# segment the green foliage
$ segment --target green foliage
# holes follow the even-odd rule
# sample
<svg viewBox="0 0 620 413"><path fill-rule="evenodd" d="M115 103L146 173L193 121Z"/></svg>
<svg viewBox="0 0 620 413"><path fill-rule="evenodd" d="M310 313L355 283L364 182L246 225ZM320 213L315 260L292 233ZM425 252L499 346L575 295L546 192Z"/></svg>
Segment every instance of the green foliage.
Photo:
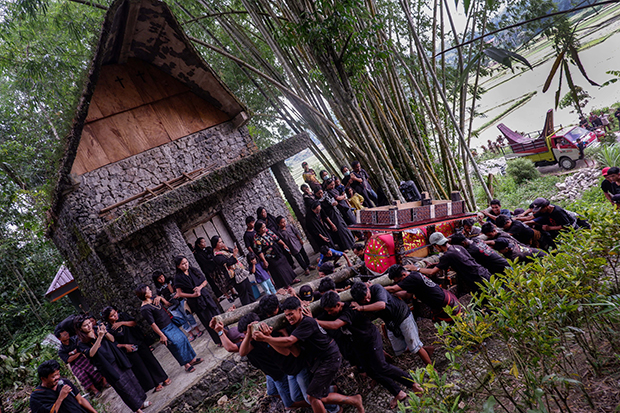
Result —
<svg viewBox="0 0 620 413"><path fill-rule="evenodd" d="M495 177L493 185L494 192L494 197L502 201L502 207L512 209L519 208L523 208L527 209L529 205L535 198L540 197L550 198L557 193L556 183L563 181L562 177L550 175L543 175L535 179L526 181L520 185L516 183L513 177L509 176L499 176ZM481 187L477 186L475 189L475 194L478 205L487 205L488 202Z"/></svg>
<svg viewBox="0 0 620 413"><path fill-rule="evenodd" d="M602 145L598 148L594 156L597 162L604 167L609 167L616 166L620 165L620 143L616 143L609 145Z"/></svg>
<svg viewBox="0 0 620 413"><path fill-rule="evenodd" d="M563 96L559 103L558 108L563 109L569 107L574 107L577 112L578 112L587 105L591 97L588 92L581 87L575 84L575 92L577 96L577 102L575 102L574 95L572 91Z"/></svg>
<svg viewBox="0 0 620 413"><path fill-rule="evenodd" d="M70 373L65 363L58 359L58 354L55 348L48 346L43 346L37 343L33 346L31 345L26 349L22 349L18 348L14 345L9 346L6 350L4 355L0 359L0 389L18 389L26 385L33 386L38 385L40 381L37 375L37 368L43 362L52 359L56 359L61 366L61 374L66 377L70 377ZM31 340L36 337L30 337Z"/></svg>
<svg viewBox="0 0 620 413"><path fill-rule="evenodd" d="M592 225L592 230L562 233L560 245L556 253L527 264L513 264L512 269L503 274L493 276L479 295L472 300L469 310L456 317L454 325L438 324L438 336L449 353L448 358L457 375L463 378L455 384L461 386L461 394L475 394L479 404L486 400L485 406L477 406L484 411L493 411L492 400L505 410L543 412L553 411L568 412L572 411L575 400L580 399L593 410L594 403L584 381L587 377L617 371L620 348L620 335L616 327L620 321L620 299L617 294L620 290L620 214L608 203L576 204L576 211L586 216Z"/></svg>
<svg viewBox="0 0 620 413"><path fill-rule="evenodd" d="M415 372L411 372L415 382L423 388L424 392L419 395L410 392L409 397L404 404L399 403L399 411L404 412L408 411L421 412L454 413L463 412L461 397L456 390L454 384L449 381L447 374L439 374L431 364L423 368L418 368Z"/></svg>
<svg viewBox="0 0 620 413"><path fill-rule="evenodd" d="M539 178L540 174L534 165L530 160L523 158L516 158L507 162L507 166L506 171L508 175L512 177L517 185L520 185L526 182Z"/></svg>

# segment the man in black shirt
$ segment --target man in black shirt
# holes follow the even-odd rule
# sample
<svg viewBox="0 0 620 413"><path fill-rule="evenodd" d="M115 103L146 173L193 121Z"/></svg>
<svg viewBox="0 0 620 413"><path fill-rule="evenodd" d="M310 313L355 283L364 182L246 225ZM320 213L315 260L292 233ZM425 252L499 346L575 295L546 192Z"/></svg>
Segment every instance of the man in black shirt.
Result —
<svg viewBox="0 0 620 413"><path fill-rule="evenodd" d="M254 228L255 222L255 218L252 216L248 216L246 219L246 231L243 237L245 246L247 250L251 252L255 252L254 249L254 240L255 232Z"/></svg>
<svg viewBox="0 0 620 413"><path fill-rule="evenodd" d="M605 197L614 205L618 204L620 200L613 199L615 195L617 199L620 194L620 187L617 182L620 176L620 168L616 167L607 167L602 170L602 175L605 177L601 184L601 188L603 192Z"/></svg>
<svg viewBox="0 0 620 413"><path fill-rule="evenodd" d="M580 226L576 217L571 215L565 210L559 206L550 204L549 200L542 198L537 198L532 202L534 216L535 218L531 221L526 222L527 225L531 224L540 226L543 231L549 232L551 239L554 240L559 235L560 231L572 228L577 230ZM585 228L589 227L589 224L585 223Z"/></svg>
<svg viewBox="0 0 620 413"><path fill-rule="evenodd" d="M383 286L376 284L369 285L361 282L355 282L351 288L351 295L354 302L352 306L353 309L367 314L371 319L380 318L384 321L388 332L388 337L391 343L396 356L400 355L407 349L413 353L417 353L425 364L431 364L430 356L420 340L417 326L408 306L401 300L388 293Z"/></svg>
<svg viewBox="0 0 620 413"><path fill-rule="evenodd" d="M287 320L293 329L289 337L271 337L260 331L254 332L253 337L256 341L263 341L276 348L290 348L299 342L302 346L303 354L311 363L310 371L313 375L306 390L309 402L314 413L326 413L324 404L351 405L355 407L359 413L364 413L361 395L347 396L330 391L330 386L341 364L341 355L336 344L318 324L315 319L304 314L300 300L296 297L289 297L282 303L281 307Z"/></svg>
<svg viewBox="0 0 620 413"><path fill-rule="evenodd" d="M390 404L390 409L395 408L398 401L404 400L408 396L397 383L417 391L423 391L414 381L412 377L401 369L387 363L383 350L382 338L377 328L372 321L361 313L352 309L350 303L343 303L336 292L328 291L322 296L320 304L329 316L324 320L317 320L320 326L329 330L341 330L342 334L351 337L353 350L364 369L370 377L385 387L394 397Z"/></svg>
<svg viewBox="0 0 620 413"><path fill-rule="evenodd" d="M442 321L452 322L452 317L445 312L444 307L452 307L451 315L455 315L461 313L461 307L459 302L455 295L439 286L427 277L419 272L413 271L409 272L405 267L395 264L390 267L388 271L389 278L394 281L394 285L385 287L386 291L397 296L405 299L409 299L413 296L429 307L433 313L433 321L437 322Z"/></svg>
<svg viewBox="0 0 620 413"><path fill-rule="evenodd" d="M213 292L216 298L221 297L223 293L215 281L215 274L217 270L217 266L214 261L213 250L211 246L208 246L205 238L199 237L195 242L194 256L200 268L212 289Z"/></svg>
<svg viewBox="0 0 620 413"><path fill-rule="evenodd" d="M79 394L79 391L69 380L60 378L60 365L54 360L48 360L38 367L38 375L41 381L41 385L34 389L30 396L30 409L32 413L83 413L88 412L93 413L97 413L88 401Z"/></svg>
<svg viewBox="0 0 620 413"><path fill-rule="evenodd" d="M449 245L448 240L443 234L436 232L429 237L430 244L434 246L435 250L443 254L435 268L418 268L414 266L407 267L409 270L416 271L426 275L432 276L440 272L440 270L446 270L449 268L456 272L458 280L458 288L460 293L464 294L468 292L477 292L484 281L490 279L490 272L475 261L467 251L463 247L456 245Z"/></svg>
<svg viewBox="0 0 620 413"><path fill-rule="evenodd" d="M465 248L476 262L488 270L492 274L502 274L506 268L510 268L510 265L505 258L495 251L484 242L483 241L466 239L463 234L457 233L451 237L451 244L461 246ZM501 215L498 219L502 217Z"/></svg>
<svg viewBox="0 0 620 413"><path fill-rule="evenodd" d="M527 245L531 245L534 240L534 230L524 224L520 221L513 221L509 218L505 216L499 216L495 223L497 227L502 229L510 234L517 240L522 243Z"/></svg>
<svg viewBox="0 0 620 413"><path fill-rule="evenodd" d="M520 245L508 239L499 237L495 240L493 247L507 258L513 261L526 262L530 262L537 258L541 258L547 255L544 251L534 248Z"/></svg>

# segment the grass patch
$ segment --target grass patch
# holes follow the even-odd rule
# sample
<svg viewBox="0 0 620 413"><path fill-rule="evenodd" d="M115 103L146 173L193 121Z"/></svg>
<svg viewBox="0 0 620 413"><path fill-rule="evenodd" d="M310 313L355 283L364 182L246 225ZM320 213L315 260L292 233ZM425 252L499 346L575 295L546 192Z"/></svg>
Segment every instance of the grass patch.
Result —
<svg viewBox="0 0 620 413"><path fill-rule="evenodd" d="M566 176L559 176L546 175L535 179L527 180L518 185L513 178L509 176L498 176L494 178L492 188L492 194L502 202L502 207L513 210L517 208L522 208L527 209L532 201L538 197L550 198L558 192L555 184L564 180ZM488 204L485 193L481 186L476 185L474 189L477 204L482 207Z"/></svg>

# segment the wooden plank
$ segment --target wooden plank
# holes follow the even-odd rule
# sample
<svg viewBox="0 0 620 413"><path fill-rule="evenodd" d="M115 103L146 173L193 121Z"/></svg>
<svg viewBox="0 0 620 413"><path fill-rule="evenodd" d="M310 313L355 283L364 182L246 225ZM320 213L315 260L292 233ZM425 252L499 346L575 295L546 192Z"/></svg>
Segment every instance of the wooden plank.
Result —
<svg viewBox="0 0 620 413"><path fill-rule="evenodd" d="M129 58L127 65L127 71L132 81L145 103L151 103L162 99L169 96L169 92L164 85L160 84L152 74L149 68L150 64L139 59L133 58Z"/></svg>
<svg viewBox="0 0 620 413"><path fill-rule="evenodd" d="M202 226L199 226L193 229L193 230L196 235L196 238L202 237L208 240L210 239L209 235Z"/></svg>
<svg viewBox="0 0 620 413"><path fill-rule="evenodd" d="M89 109L86 120L86 123L88 123L101 118L103 117L103 115L97 104L95 97L94 95L89 105Z"/></svg>
<svg viewBox="0 0 620 413"><path fill-rule="evenodd" d="M209 242L211 238L212 237L216 235L219 235L217 231L217 230L213 224L212 220L210 220L202 224L202 226L207 235Z"/></svg>
<svg viewBox="0 0 620 413"><path fill-rule="evenodd" d="M181 120L191 132L189 133L194 133L207 128L206 124L203 120L199 112L191 102L189 97L194 94L191 92L186 92L181 95L173 96L169 98L171 104L178 112L181 118Z"/></svg>
<svg viewBox="0 0 620 413"><path fill-rule="evenodd" d="M135 121L147 138L148 148L156 147L172 141L160 119L151 105L146 105L132 110Z"/></svg>
<svg viewBox="0 0 620 413"><path fill-rule="evenodd" d="M213 217L212 221L214 225L217 230L218 234L222 239L227 247L232 249L236 246L232 237L229 233L225 224L221 216L217 215Z"/></svg>
<svg viewBox="0 0 620 413"><path fill-rule="evenodd" d="M186 241L191 244L194 245L198 237L195 235L193 230L191 230L184 233L183 236Z"/></svg>
<svg viewBox="0 0 620 413"><path fill-rule="evenodd" d="M122 131L120 131L113 118L106 118L93 122L88 125L91 128L93 136L95 136L98 142L110 163L124 159L132 155L131 149L127 145L124 139Z"/></svg>
<svg viewBox="0 0 620 413"><path fill-rule="evenodd" d="M184 96L189 102L193 106L203 122L203 129L223 123L232 119L227 114L212 105L192 92Z"/></svg>
<svg viewBox="0 0 620 413"><path fill-rule="evenodd" d="M171 140L175 140L188 135L192 133L192 129L188 128L183 119L184 116L173 106L170 100L166 99L154 103L151 105Z"/></svg>
<svg viewBox="0 0 620 413"><path fill-rule="evenodd" d="M111 162L109 158L96 137L97 135L92 129L91 125L85 125L82 134L78 148L76 158L71 171L80 175L98 168Z"/></svg>
<svg viewBox="0 0 620 413"><path fill-rule="evenodd" d="M188 86L176 79L170 75L164 72L155 66L147 63L146 68L151 76L154 80L160 89L164 91L163 96L171 96L179 94L190 90Z"/></svg>
<svg viewBox="0 0 620 413"><path fill-rule="evenodd" d="M94 97L103 116L110 116L117 113L143 105L144 103L137 89L127 71L127 68L123 65L105 65L102 68L98 82L95 90Z"/></svg>

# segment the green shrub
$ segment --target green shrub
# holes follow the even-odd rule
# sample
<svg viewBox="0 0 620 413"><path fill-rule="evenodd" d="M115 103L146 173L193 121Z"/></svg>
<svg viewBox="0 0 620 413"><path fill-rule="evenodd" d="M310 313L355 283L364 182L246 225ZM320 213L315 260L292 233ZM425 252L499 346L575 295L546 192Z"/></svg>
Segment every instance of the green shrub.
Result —
<svg viewBox="0 0 620 413"><path fill-rule="evenodd" d="M503 410L525 412L576 412L575 400L580 399L591 412L598 409L584 380L592 377L616 372L620 353L620 334L617 327L620 320L620 259L620 215L609 203L597 203L588 205L581 203L577 212L584 214L592 225L592 229L563 233L560 237L561 242L556 253L528 264L514 263L506 273L493 276L465 312L455 318L455 324L438 324L438 336L448 353L453 376L460 377L455 383L463 398L475 394L475 405L470 411L492 412L494 403ZM457 395L450 393L447 406L432 411L456 412L453 401L459 401ZM414 379L423 385L424 379L418 374Z"/></svg>
<svg viewBox="0 0 620 413"><path fill-rule="evenodd" d="M595 154L595 158L599 164L600 164L604 167L609 167L616 166L620 165L620 143L616 143L611 145L602 145L599 150Z"/></svg>
<svg viewBox="0 0 620 413"><path fill-rule="evenodd" d="M531 161L527 159L523 158L517 158L507 162L507 167L506 171L508 175L512 177L517 185L520 185L526 181L533 180L541 176L539 172Z"/></svg>

